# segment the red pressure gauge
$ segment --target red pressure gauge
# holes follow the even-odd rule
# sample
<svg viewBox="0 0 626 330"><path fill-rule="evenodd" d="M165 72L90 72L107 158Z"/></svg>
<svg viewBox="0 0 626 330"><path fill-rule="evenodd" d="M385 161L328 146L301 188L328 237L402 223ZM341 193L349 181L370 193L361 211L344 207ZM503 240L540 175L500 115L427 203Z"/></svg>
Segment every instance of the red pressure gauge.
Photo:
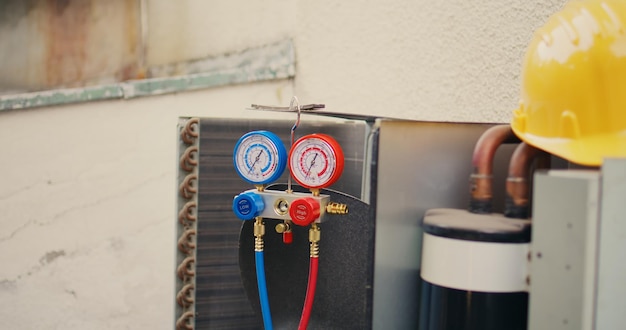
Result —
<svg viewBox="0 0 626 330"><path fill-rule="evenodd" d="M290 151L289 156L289 168L293 177L301 186L311 189L317 189L329 187L341 176L344 166L344 157L342 149L335 139L325 134L311 134L302 137L295 142Z"/></svg>

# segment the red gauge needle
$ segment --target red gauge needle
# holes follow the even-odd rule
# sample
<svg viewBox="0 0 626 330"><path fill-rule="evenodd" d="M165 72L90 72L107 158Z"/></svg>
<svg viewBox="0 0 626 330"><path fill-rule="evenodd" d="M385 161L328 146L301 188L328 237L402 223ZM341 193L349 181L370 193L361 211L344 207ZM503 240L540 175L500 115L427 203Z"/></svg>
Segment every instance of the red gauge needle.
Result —
<svg viewBox="0 0 626 330"><path fill-rule="evenodd" d="M309 168L305 177L305 179L309 177L310 172L315 163L315 161L318 155L318 153L315 153L315 155L310 164Z"/></svg>

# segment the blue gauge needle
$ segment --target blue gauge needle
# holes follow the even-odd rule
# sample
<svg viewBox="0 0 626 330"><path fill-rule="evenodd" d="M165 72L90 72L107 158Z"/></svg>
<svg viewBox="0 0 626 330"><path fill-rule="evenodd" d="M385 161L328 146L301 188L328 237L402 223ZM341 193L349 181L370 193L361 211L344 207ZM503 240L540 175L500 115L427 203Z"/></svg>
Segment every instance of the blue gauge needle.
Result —
<svg viewBox="0 0 626 330"><path fill-rule="evenodd" d="M315 163L315 161L318 155L318 153L315 153L315 155L310 164L309 168L305 177L306 178L308 178L309 175L311 170Z"/></svg>
<svg viewBox="0 0 626 330"><path fill-rule="evenodd" d="M262 155L263 150L260 150L256 157L255 156L255 161L253 163L250 167L250 169L248 173L251 173L253 171L254 167L254 166L260 159L261 153Z"/></svg>

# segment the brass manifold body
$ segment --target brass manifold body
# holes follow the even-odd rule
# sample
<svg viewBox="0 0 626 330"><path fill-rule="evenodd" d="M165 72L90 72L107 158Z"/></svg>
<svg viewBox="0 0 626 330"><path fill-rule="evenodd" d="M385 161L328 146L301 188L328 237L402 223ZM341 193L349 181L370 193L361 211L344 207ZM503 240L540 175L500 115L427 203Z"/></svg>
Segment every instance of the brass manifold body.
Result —
<svg viewBox="0 0 626 330"><path fill-rule="evenodd" d="M294 201L301 198L313 198L320 204L320 213L319 218L314 222L321 223L327 220L325 215L334 214L348 214L348 205L330 201L330 196L325 194L316 194L294 192L267 190L260 188L255 188L243 192L243 193L252 192L260 196L263 200L265 207L257 216L266 219L273 219L287 221L291 220L289 213L289 206Z"/></svg>

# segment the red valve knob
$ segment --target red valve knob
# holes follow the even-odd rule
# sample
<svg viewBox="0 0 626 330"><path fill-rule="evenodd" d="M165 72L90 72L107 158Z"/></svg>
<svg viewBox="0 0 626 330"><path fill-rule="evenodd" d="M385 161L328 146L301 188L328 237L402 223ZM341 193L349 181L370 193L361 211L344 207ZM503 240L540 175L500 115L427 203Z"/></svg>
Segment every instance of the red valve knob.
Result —
<svg viewBox="0 0 626 330"><path fill-rule="evenodd" d="M319 202L315 199L311 197L304 197L296 200L292 202L289 208L289 213L292 220L296 225L302 226L306 226L310 224L316 220L320 215L320 206Z"/></svg>

